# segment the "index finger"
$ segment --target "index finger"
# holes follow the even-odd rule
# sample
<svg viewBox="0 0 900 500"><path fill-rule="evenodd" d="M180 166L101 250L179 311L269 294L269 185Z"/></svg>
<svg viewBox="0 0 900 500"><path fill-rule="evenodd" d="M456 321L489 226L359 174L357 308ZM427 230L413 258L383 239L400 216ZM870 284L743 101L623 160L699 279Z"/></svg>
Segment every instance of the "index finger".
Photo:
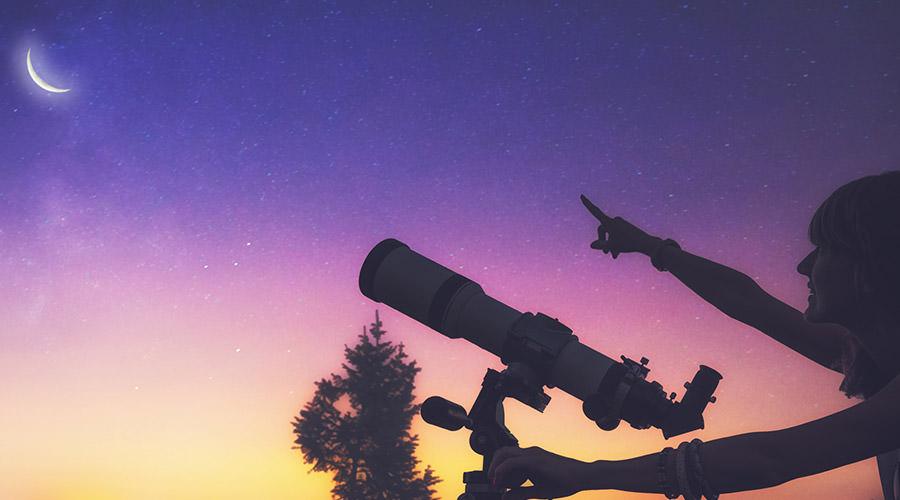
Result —
<svg viewBox="0 0 900 500"><path fill-rule="evenodd" d="M581 200L584 205L592 215L600 221L605 222L610 219L602 210L591 202L585 195L581 194Z"/></svg>

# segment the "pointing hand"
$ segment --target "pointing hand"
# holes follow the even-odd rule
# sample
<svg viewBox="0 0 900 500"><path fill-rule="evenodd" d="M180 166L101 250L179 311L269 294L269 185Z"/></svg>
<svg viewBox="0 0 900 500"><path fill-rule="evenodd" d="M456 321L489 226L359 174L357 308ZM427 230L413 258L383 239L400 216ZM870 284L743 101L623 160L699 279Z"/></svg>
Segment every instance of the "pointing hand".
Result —
<svg viewBox="0 0 900 500"><path fill-rule="evenodd" d="M660 239L650 235L621 217L611 218L582 194L580 199L589 212L599 221L598 232L598 239L590 244L591 248L601 250L605 253L612 253L612 258L617 258L618 254L623 253L635 252L648 253Z"/></svg>

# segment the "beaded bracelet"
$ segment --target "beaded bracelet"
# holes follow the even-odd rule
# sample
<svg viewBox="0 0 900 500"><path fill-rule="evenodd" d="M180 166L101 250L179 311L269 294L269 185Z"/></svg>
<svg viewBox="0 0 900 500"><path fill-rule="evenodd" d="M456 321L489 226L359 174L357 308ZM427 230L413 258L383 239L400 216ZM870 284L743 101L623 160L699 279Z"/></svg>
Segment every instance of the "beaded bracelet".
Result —
<svg viewBox="0 0 900 500"><path fill-rule="evenodd" d="M676 472L678 480L678 484L685 499L686 500L701 500L694 492L689 481L686 460L686 455L688 451L688 442L682 442L679 446L676 452Z"/></svg>
<svg viewBox="0 0 900 500"><path fill-rule="evenodd" d="M660 488L668 499L676 499L680 496L678 492L674 490L674 486L669 481L667 473L667 460L673 449L672 447L665 447L659 454L656 468L657 474L657 483Z"/></svg>
<svg viewBox="0 0 900 500"><path fill-rule="evenodd" d="M668 454L666 461L666 471L668 484L673 488L673 493L676 499L683 494L679 489L676 467L677 455L677 450L674 450Z"/></svg>
<svg viewBox="0 0 900 500"><path fill-rule="evenodd" d="M700 455L700 446L703 442L699 439L695 439L691 441L689 450L691 459L690 463L693 473L693 474L700 486L701 494L709 500L717 500L719 495L713 491L703 474L703 470Z"/></svg>
<svg viewBox="0 0 900 500"><path fill-rule="evenodd" d="M688 480L690 484L692 491L696 492L698 499L702 499L703 495L702 480L702 469L700 466L698 455L696 453L698 439L694 439L689 443L686 449L686 465Z"/></svg>

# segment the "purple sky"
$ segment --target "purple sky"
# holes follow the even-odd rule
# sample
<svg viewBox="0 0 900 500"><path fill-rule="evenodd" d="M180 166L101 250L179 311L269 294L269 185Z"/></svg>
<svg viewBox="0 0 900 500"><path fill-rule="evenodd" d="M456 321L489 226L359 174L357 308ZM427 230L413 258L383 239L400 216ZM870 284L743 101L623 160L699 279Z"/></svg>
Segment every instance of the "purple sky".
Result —
<svg viewBox="0 0 900 500"><path fill-rule="evenodd" d="M142 408L188 432L204 424L180 413L190 407L207 422L231 401L257 398L263 409L246 426L277 429L247 442L270 444L283 475L242 481L268 498L287 498L328 485L308 483L286 423L310 395L313 381L338 368L342 350L374 316L375 305L359 293L356 280L363 258L376 243L389 236L481 283L486 291L522 310L557 313L563 323L592 329L579 337L612 357L650 354L663 386L676 388L703 361L726 374L719 420L708 427L719 435L794 424L847 404L837 392L838 377L810 367L753 331L729 321L636 255L612 261L588 248L597 227L577 198L582 192L606 210L701 255L732 265L798 308L805 303L805 281L793 269L810 248L804 231L816 206L837 186L862 175L898 168L900 153L900 8L894 2L870 2L808 9L771 2L727 2L714 7L671 3L521 2L489 7L479 2L245 2L224 8L217 3L146 2L140 7L114 2L13 2L0 5L0 42L6 63L0 75L0 309L0 381L20 388L0 393L1 423L23 438L9 450L27 458L0 465L0 473L24 478L5 493L46 499L97 493L135 499L134 492L196 499L191 486L160 491L160 483L179 484L169 469L119 483L91 479L45 487L28 475L77 469L80 478L104 477L110 470L95 452L60 456L58 465L35 452L72 430L37 418L63 402L82 404L83 442L122 444L120 461L132 461L125 439L107 433ZM384 305L378 305L387 330L421 362L421 396L444 389L458 375L443 365L446 353L470 357L455 396L473 398L489 358L438 338ZM423 454L436 439L454 444L452 464L433 452L445 498L458 489L466 442L421 427ZM24 68L28 48L41 77L72 92L51 95L35 86ZM201 465L236 453L213 434L201 442L212 447ZM847 475L863 483L850 497L872 491L870 464ZM178 433L159 430L165 457L183 441ZM750 412L770 396L785 418ZM576 404L557 415L584 420ZM245 467L229 462L220 468L235 475ZM617 454L643 452L619 442ZM232 485L216 498L243 494Z"/></svg>

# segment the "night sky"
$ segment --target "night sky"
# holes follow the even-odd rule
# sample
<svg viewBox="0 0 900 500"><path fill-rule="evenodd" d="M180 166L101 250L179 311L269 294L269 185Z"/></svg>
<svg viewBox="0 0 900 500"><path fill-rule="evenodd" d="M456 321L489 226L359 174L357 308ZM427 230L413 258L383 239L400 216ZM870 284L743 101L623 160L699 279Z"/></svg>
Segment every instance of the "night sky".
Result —
<svg viewBox="0 0 900 500"><path fill-rule="evenodd" d="M0 5L0 430L0 499L327 499L331 476L313 473L292 445L291 420L311 395L314 381L339 369L343 351L379 313L387 331L423 368L416 381L419 401L436 393L470 407L486 369L503 365L464 340L453 341L359 292L357 274L370 248L389 236L480 283L487 293L517 309L556 316L587 344L609 356L650 357L650 378L679 393L702 362L725 374L715 403L706 412L707 428L666 442L657 429L602 431L582 415L580 402L558 390L544 415L510 400L506 421L521 442L584 460L629 458L688 439L783 428L821 417L855 403L837 391L841 378L717 311L639 254L612 258L588 247L596 237L596 222L580 203L579 194L661 237L676 238L684 249L739 269L797 309L806 307L806 281L794 268L811 247L805 231L814 209L833 189L854 178L900 167L900 6L893 2L861 2L808 9L771 2L680 3L510 2L263 2L142 2L13 2ZM732 495L736 498L874 498L880 491L874 459L770 489ZM480 467L464 433L431 428L417 418L418 456L441 476L440 496L456 499L463 471ZM24 59L30 47L37 74L68 93L47 93L30 80ZM573 498L646 498L619 492L590 492Z"/></svg>

